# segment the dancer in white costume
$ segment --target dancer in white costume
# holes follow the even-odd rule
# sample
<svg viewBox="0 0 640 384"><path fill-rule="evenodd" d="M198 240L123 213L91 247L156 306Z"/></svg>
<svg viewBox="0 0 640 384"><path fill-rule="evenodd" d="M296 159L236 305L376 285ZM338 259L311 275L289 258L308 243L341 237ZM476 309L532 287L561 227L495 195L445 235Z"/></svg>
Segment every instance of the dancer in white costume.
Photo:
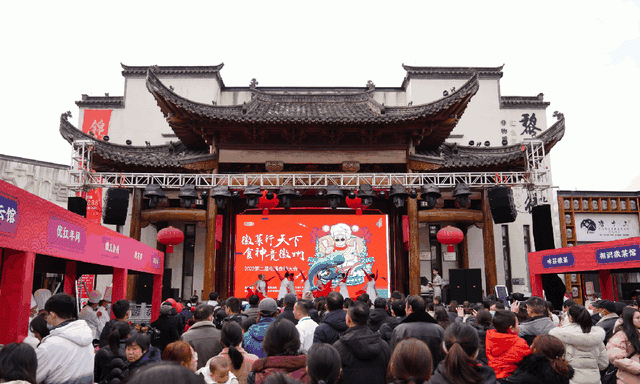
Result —
<svg viewBox="0 0 640 384"><path fill-rule="evenodd" d="M350 270L347 270L347 272L342 274L342 278L338 285L339 287L339 292L343 297L343 299L349 298L349 293L346 282L349 274Z"/></svg>
<svg viewBox="0 0 640 384"><path fill-rule="evenodd" d="M377 272L376 270L376 274L371 274L367 275L367 280L368 280L366 284L365 291L369 296L370 302L374 302L377 297L378 297L376 288L375 286L377 278Z"/></svg>
<svg viewBox="0 0 640 384"><path fill-rule="evenodd" d="M278 277L281 281L280 288L278 293L277 300L279 300L283 299L286 294L289 293L289 272L285 272L284 278L276 269L275 271Z"/></svg>
<svg viewBox="0 0 640 384"><path fill-rule="evenodd" d="M296 294L295 288L294 281L295 280L294 273L289 273L288 283L287 288L288 292L286 293L291 293Z"/></svg>
<svg viewBox="0 0 640 384"><path fill-rule="evenodd" d="M273 276L267 280L265 274L259 274L256 282L246 288L249 296L254 294L258 296L261 300L267 296L267 288L268 286L267 283L276 276ZM251 287L255 286L257 290L253 291Z"/></svg>
<svg viewBox="0 0 640 384"><path fill-rule="evenodd" d="M304 272L305 271L301 271L301 276L299 276L303 279L304 285L302 295L304 296L305 293L310 291L310 286L308 278L305 277Z"/></svg>

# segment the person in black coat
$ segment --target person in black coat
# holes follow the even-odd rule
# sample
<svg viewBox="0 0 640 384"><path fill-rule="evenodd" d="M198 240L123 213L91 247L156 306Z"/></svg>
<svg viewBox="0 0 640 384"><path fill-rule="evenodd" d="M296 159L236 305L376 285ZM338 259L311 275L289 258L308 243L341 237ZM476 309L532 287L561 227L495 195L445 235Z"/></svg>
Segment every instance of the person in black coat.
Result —
<svg viewBox="0 0 640 384"><path fill-rule="evenodd" d="M564 358L565 348L561 340L553 336L547 334L543 334L536 337L531 347L533 353L522 360L512 375L500 380L500 384L569 384L570 380L574 374L574 370Z"/></svg>
<svg viewBox="0 0 640 384"><path fill-rule="evenodd" d="M366 304L356 301L349 307L346 317L346 323L349 328L345 331L333 345L339 353L342 366L342 383L353 383L384 384L387 366L389 362L391 353L388 345L379 335L372 332L367 325L370 310Z"/></svg>
<svg viewBox="0 0 640 384"><path fill-rule="evenodd" d="M298 321L293 314L294 306L297 300L297 296L293 293L286 293L283 299L284 307L281 313L277 317L281 318L285 318L291 321L297 326Z"/></svg>
<svg viewBox="0 0 640 384"><path fill-rule="evenodd" d="M176 310L169 304L163 304L160 308L160 315L157 320L151 323L151 326L160 332L159 336L152 341L152 345L157 348L162 352L168 344L179 339L181 334L177 331L181 323L181 319L177 315L172 315L172 311Z"/></svg>
<svg viewBox="0 0 640 384"><path fill-rule="evenodd" d="M96 354L94 360L94 383L107 384L113 381L121 380L125 377L129 363L126 356L125 349L125 340L130 336L131 328L128 323L120 321L115 323L112 331L108 338L108 346L99 349Z"/></svg>
<svg viewBox="0 0 640 384"><path fill-rule="evenodd" d="M326 300L326 307L328 311L314 332L314 343L320 342L332 344L337 341L341 333L347 330L346 317L346 313L343 308L343 296L338 292L333 291L328 294Z"/></svg>

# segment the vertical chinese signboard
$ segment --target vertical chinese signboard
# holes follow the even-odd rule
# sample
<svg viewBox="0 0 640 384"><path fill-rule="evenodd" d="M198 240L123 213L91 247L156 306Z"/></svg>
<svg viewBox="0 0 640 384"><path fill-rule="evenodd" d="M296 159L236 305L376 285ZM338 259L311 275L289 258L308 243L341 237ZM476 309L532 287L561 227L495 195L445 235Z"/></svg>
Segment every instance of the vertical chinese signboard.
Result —
<svg viewBox="0 0 640 384"><path fill-rule="evenodd" d="M92 136L97 139L102 140L104 136L108 135L109 123L112 110L84 110L84 119L82 127L83 132ZM100 224L102 213L102 189L94 189L86 193L87 203L87 218L92 221Z"/></svg>
<svg viewBox="0 0 640 384"><path fill-rule="evenodd" d="M329 284L336 290L343 274L348 272L345 278L350 297L355 298L357 292L365 289L368 280L366 275L375 274L377 278L375 285L379 296L389 298L389 268L387 215L271 215L266 217L255 215L237 215L234 295L244 297L247 288L256 282L259 274L263 274L268 282L267 291L269 297L277 298L281 282L279 275L283 277L286 272L294 273L294 284L297 295L301 297L307 278L310 290L314 291Z"/></svg>

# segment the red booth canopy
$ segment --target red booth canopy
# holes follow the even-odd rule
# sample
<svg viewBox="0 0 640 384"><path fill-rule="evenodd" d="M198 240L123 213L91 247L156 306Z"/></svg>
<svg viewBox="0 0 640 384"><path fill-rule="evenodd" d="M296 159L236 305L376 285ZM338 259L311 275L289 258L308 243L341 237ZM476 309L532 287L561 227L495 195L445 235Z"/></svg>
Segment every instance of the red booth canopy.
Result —
<svg viewBox="0 0 640 384"><path fill-rule="evenodd" d="M577 273L593 271L598 271L600 275L602 294L603 298L613 300L613 291L611 280L610 271L614 270L640 268L640 237L631 238L605 242L601 242L529 253L528 257L532 294L542 297L542 291L541 274L556 274Z"/></svg>
<svg viewBox="0 0 640 384"><path fill-rule="evenodd" d="M163 253L140 242L102 226L19 188L0 180L0 248L2 255L0 290L0 302L21 304L15 306L16 310L9 311L0 326L0 343L19 341L26 336L30 307L34 265L36 253L67 259L65 282L65 291L71 294L75 278L75 265L77 261L112 267L114 276L112 300L125 299L127 271L132 270L154 274L154 295L152 303L152 318L157 317L159 309L164 258Z"/></svg>

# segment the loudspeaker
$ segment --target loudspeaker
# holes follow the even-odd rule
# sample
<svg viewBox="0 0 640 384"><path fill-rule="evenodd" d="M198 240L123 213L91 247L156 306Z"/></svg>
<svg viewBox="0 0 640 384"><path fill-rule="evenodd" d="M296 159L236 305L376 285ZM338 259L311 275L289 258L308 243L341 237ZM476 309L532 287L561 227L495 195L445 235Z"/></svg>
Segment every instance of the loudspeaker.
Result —
<svg viewBox="0 0 640 384"><path fill-rule="evenodd" d="M124 225L126 221L128 208L129 196L128 190L121 188L109 188L106 192L102 218L103 220L103 224L120 225Z"/></svg>
<svg viewBox="0 0 640 384"><path fill-rule="evenodd" d="M137 285L137 296L136 303L147 303L149 306L152 303L154 278L152 274L144 273L138 274Z"/></svg>
<svg viewBox="0 0 640 384"><path fill-rule="evenodd" d="M536 251L555 249L553 228L551 216L551 209L550 205L540 205L532 208L532 217L534 241Z"/></svg>
<svg viewBox="0 0 640 384"><path fill-rule="evenodd" d="M516 208L514 202L512 189L510 187L498 186L488 190L488 195L490 207L494 223L498 224L514 222L516 220L517 214Z"/></svg>
<svg viewBox="0 0 640 384"><path fill-rule="evenodd" d="M68 197L68 210L86 218L87 204L87 200L81 197Z"/></svg>
<svg viewBox="0 0 640 384"><path fill-rule="evenodd" d="M171 285L172 275L172 269L170 268L165 268L164 271L162 281L163 286L162 287L162 299L165 300L170 297L172 297Z"/></svg>
<svg viewBox="0 0 640 384"><path fill-rule="evenodd" d="M468 301L472 303L482 302L482 286L481 269L450 269L449 272L450 299L455 300L460 304L465 301Z"/></svg>

